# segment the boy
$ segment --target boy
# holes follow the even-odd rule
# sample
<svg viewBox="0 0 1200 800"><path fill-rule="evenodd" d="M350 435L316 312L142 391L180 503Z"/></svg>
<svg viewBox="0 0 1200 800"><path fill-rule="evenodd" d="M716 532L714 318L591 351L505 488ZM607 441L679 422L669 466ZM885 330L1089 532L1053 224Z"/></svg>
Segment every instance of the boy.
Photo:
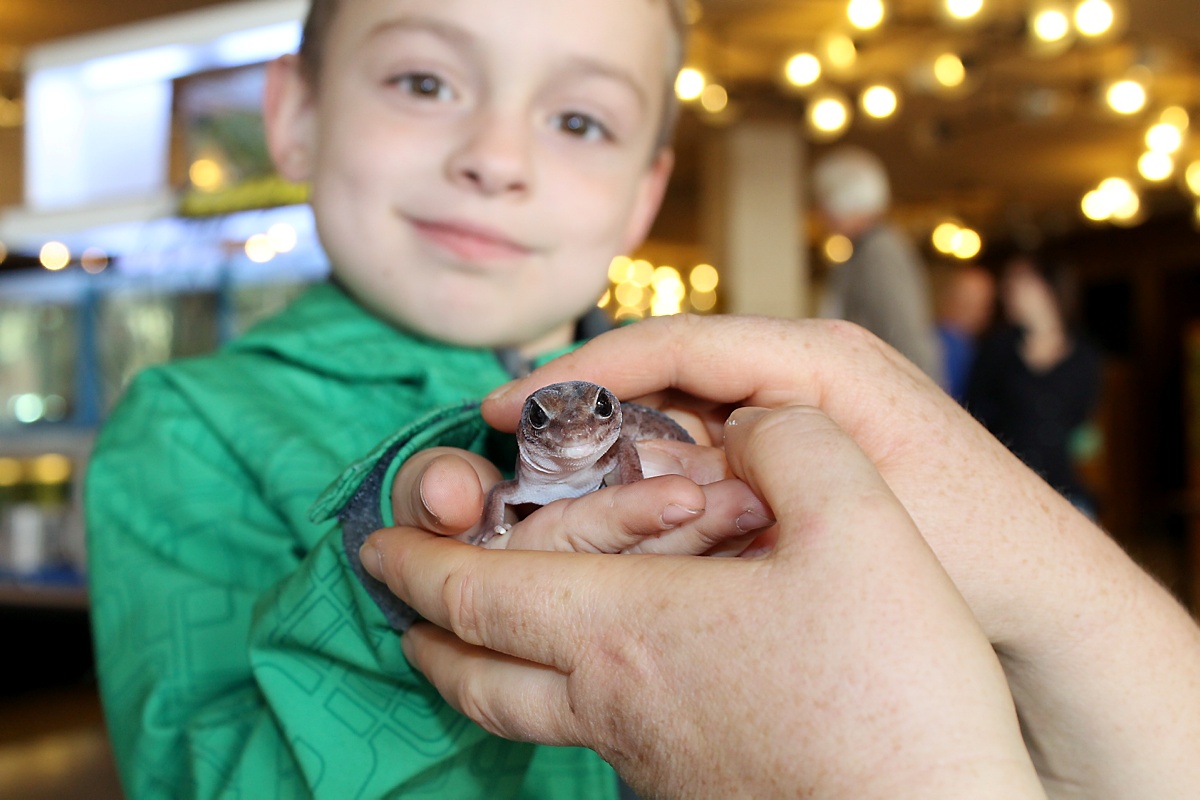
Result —
<svg viewBox="0 0 1200 800"><path fill-rule="evenodd" d="M300 54L271 64L265 106L270 149L283 176L312 184L312 207L335 278L213 356L151 369L136 380L99 438L88 478L87 508L98 667L114 748L129 796L144 797L613 797L617 788L610 769L589 750L536 748L491 737L453 711L406 665L397 636L352 569L337 524L311 522L308 508L340 471L398 428L418 427L431 410L476 399L576 337L576 325L600 295L611 257L634 248L650 228L670 171L670 89L681 58L682 14L673 0L314 0ZM377 507L390 505L388 481L371 486ZM428 444L471 445L451 437Z"/></svg>

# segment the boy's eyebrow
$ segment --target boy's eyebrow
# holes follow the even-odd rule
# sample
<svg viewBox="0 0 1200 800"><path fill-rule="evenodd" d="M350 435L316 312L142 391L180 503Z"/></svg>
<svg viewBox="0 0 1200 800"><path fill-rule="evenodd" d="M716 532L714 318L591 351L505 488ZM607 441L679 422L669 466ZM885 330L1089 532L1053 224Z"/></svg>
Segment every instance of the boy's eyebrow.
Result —
<svg viewBox="0 0 1200 800"><path fill-rule="evenodd" d="M644 88L630 72L614 64L591 58L578 56L568 59L568 68L563 72L576 73L587 76L597 75L601 77L615 81L624 85L636 95L639 105L643 108L648 107L649 101Z"/></svg>
<svg viewBox="0 0 1200 800"><path fill-rule="evenodd" d="M396 31L425 31L444 39L461 48L476 47L474 35L460 27L438 19L416 16L405 16L382 21L371 29L367 36L368 40ZM581 56L573 56L568 60L565 72L586 75L597 75L623 84L635 94L640 106L648 108L649 102L646 92L633 75L619 66L597 59Z"/></svg>
<svg viewBox="0 0 1200 800"><path fill-rule="evenodd" d="M437 19L415 16L405 16L385 20L377 24L368 32L367 40L398 30L426 31L464 47L471 45L474 37L467 31L459 27Z"/></svg>

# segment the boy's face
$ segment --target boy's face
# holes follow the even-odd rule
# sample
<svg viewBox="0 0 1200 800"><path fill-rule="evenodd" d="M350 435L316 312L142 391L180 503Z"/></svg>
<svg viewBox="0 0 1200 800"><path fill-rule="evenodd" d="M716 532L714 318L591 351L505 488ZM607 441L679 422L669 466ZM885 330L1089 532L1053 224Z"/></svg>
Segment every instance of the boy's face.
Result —
<svg viewBox="0 0 1200 800"><path fill-rule="evenodd" d="M274 64L266 111L273 154L287 177L311 180L318 229L341 282L368 308L417 333L461 345L537 348L559 344L572 323L602 293L610 258L639 244L657 210L671 166L670 152L653 153L662 114L671 26L664 1L642 0L352 0L343 3L329 32L318 87L305 85L294 59Z"/></svg>

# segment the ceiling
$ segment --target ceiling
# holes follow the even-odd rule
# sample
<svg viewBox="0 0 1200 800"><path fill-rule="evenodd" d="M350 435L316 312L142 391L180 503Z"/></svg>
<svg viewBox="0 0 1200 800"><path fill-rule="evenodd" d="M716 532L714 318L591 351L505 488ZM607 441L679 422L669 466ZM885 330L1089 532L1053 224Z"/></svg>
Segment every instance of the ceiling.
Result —
<svg viewBox="0 0 1200 800"><path fill-rule="evenodd" d="M900 112L888 124L855 122L841 140L865 145L881 154L891 171L900 214L920 223L953 213L994 238L1026 238L1058 234L1083 224L1078 205L1083 193L1111 174L1134 178L1146 128L1165 105L1181 105L1191 112L1194 130L1185 148L1188 159L1200 158L1200 15L1193 0L1124 0L1125 23L1120 35L1101 42L1076 43L1056 55L1034 55L1028 46L1024 19L1036 0L986 0L984 20L955 28L939 18L937 0L889 0L889 17L880 31L855 36L859 56L853 69L824 83L852 95L870 81L885 79L901 91ZM782 85L782 64L797 50L815 48L822 33L845 29L845 0L701 0L689 61L729 91L730 108L716 116L695 108L686 111L679 136L680 157L673 197L684 208L696 193L697 165L707 142L734 119L749 117L802 121L807 97ZM0 92L13 92L24 50L37 43L155 16L219 4L216 0L4 0L0 5ZM1133 68L1148 78L1150 101L1143 113L1124 119L1103 111L1096 99L1100 86ZM926 71L932 58L948 48L960 53L969 71L968 89L949 95L931 91ZM1189 213L1191 202L1175 180L1147 189L1142 204L1149 214Z"/></svg>

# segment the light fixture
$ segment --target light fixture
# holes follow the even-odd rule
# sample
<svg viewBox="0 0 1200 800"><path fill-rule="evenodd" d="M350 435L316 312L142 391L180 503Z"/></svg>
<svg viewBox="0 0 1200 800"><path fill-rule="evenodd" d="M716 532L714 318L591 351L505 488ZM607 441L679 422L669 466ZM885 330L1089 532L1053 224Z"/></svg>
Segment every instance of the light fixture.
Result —
<svg viewBox="0 0 1200 800"><path fill-rule="evenodd" d="M1074 21L1075 27L1081 35L1091 38L1102 36L1112 30L1115 19L1115 12L1108 0L1083 0L1076 7L1074 14Z"/></svg>
<svg viewBox="0 0 1200 800"><path fill-rule="evenodd" d="M816 139L834 139L848 127L851 118L849 105L842 96L834 92L826 92L814 98L808 105L806 116L809 130Z"/></svg>
<svg viewBox="0 0 1200 800"><path fill-rule="evenodd" d="M1200 159L1190 163L1186 169L1185 174L1185 181L1190 191L1195 195L1200 197Z"/></svg>
<svg viewBox="0 0 1200 800"><path fill-rule="evenodd" d="M948 16L953 20L964 21L972 19L979 15L983 7L983 0L944 0L943 8Z"/></svg>
<svg viewBox="0 0 1200 800"><path fill-rule="evenodd" d="M1105 92L1105 99L1109 107L1118 114L1127 115L1135 114L1143 109L1147 100L1146 88L1138 81L1131 78L1127 78L1116 81L1109 85Z"/></svg>
<svg viewBox="0 0 1200 800"><path fill-rule="evenodd" d="M885 5L882 0L849 0L847 7L847 17L852 25L861 30L872 30L880 26L886 13Z"/></svg>
<svg viewBox="0 0 1200 800"><path fill-rule="evenodd" d="M709 113L716 114L724 110L728 105L728 92L721 84L711 83L704 87L699 98L701 106Z"/></svg>
<svg viewBox="0 0 1200 800"><path fill-rule="evenodd" d="M93 247L89 247L82 252L80 259L81 267L90 274L98 274L106 269L109 264L109 258L106 252L99 248Z"/></svg>
<svg viewBox="0 0 1200 800"><path fill-rule="evenodd" d="M700 97L707 82L703 73L696 69L688 67L680 70L675 81L675 93L679 99L686 102L695 100Z"/></svg>
<svg viewBox="0 0 1200 800"><path fill-rule="evenodd" d="M964 83L966 76L965 67L960 57L952 52L946 52L936 57L933 64L933 72L935 79L943 88L957 88Z"/></svg>
<svg viewBox="0 0 1200 800"><path fill-rule="evenodd" d="M1172 125L1162 121L1149 128L1145 136L1145 143L1150 151L1165 153L1174 153L1182 146L1183 138L1182 130Z"/></svg>
<svg viewBox="0 0 1200 800"><path fill-rule="evenodd" d="M1138 171L1147 181L1160 182L1170 177L1174 170L1174 160L1168 152L1151 150L1142 154L1138 161Z"/></svg>
<svg viewBox="0 0 1200 800"><path fill-rule="evenodd" d="M1162 111L1160 115L1160 122L1178 129L1181 133L1188 129L1190 122L1189 115L1186 109L1180 106L1170 106Z"/></svg>
<svg viewBox="0 0 1200 800"><path fill-rule="evenodd" d="M847 74L852 70L856 63L858 54L856 46L851 38L844 33L836 32L831 32L822 35L818 42L817 50L823 61L832 72Z"/></svg>
<svg viewBox="0 0 1200 800"><path fill-rule="evenodd" d="M894 89L884 84L875 84L865 88L860 97L860 106L865 114L871 118L880 120L889 118L895 113L898 107L898 97Z"/></svg>
<svg viewBox="0 0 1200 800"><path fill-rule="evenodd" d="M44 244L40 250L39 261L44 268L50 271L59 271L65 268L70 262L70 252L66 245L57 241L51 241Z"/></svg>
<svg viewBox="0 0 1200 800"><path fill-rule="evenodd" d="M852 241L846 236L839 234L835 234L827 238L824 244L823 251L826 259L833 264L842 264L848 261L853 256L854 248Z"/></svg>
<svg viewBox="0 0 1200 800"><path fill-rule="evenodd" d="M807 52L801 52L794 55L785 63L785 76L788 82L794 86L801 87L808 87L817 81L821 74L821 63L815 55Z"/></svg>
<svg viewBox="0 0 1200 800"><path fill-rule="evenodd" d="M1085 194L1081 202L1081 210L1088 219L1095 221L1131 222L1136 218L1140 210L1140 198L1130 183L1122 178L1112 177L1104 180L1094 189Z"/></svg>
<svg viewBox="0 0 1200 800"><path fill-rule="evenodd" d="M1050 44L1061 42L1066 38L1071 29L1070 21L1067 13L1063 8L1056 5L1049 5L1035 11L1030 24L1030 30L1034 38L1041 43Z"/></svg>

